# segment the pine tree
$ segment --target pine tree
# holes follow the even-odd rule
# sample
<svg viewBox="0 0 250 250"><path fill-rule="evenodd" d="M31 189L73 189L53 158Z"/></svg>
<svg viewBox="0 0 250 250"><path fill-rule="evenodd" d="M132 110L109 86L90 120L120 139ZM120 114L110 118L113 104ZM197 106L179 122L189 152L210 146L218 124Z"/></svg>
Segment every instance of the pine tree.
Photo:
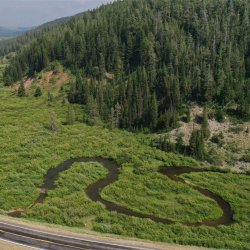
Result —
<svg viewBox="0 0 250 250"><path fill-rule="evenodd" d="M98 106L96 100L96 98L95 100L91 94L90 97L89 96L88 101L86 107L86 112L88 117L87 122L88 124L92 126L97 124L97 120L99 117L99 113Z"/></svg>
<svg viewBox="0 0 250 250"><path fill-rule="evenodd" d="M237 110L239 116L244 119L244 118L248 118L248 117L250 114L250 107L248 101L247 103L247 99L241 98L241 99L238 105Z"/></svg>
<svg viewBox="0 0 250 250"><path fill-rule="evenodd" d="M207 107L205 106L203 111L203 115L202 122L201 130L206 140L207 139L210 137L210 132L208 120L207 109Z"/></svg>
<svg viewBox="0 0 250 250"><path fill-rule="evenodd" d="M191 120L191 112L189 108L188 108L186 112L186 121L188 124Z"/></svg>
<svg viewBox="0 0 250 250"><path fill-rule="evenodd" d="M205 154L205 149L204 136L201 130L195 130L195 128L192 132L189 143L189 151L191 155L196 157L200 159L203 159Z"/></svg>
<svg viewBox="0 0 250 250"><path fill-rule="evenodd" d="M115 124L114 124L116 128L119 128L120 119L121 113L121 107L118 102L115 106L115 110L114 108L115 112Z"/></svg>
<svg viewBox="0 0 250 250"><path fill-rule="evenodd" d="M158 105L156 95L154 92L152 100L151 113L151 127L152 129L156 129L158 121Z"/></svg>
<svg viewBox="0 0 250 250"><path fill-rule="evenodd" d="M216 111L215 116L216 121L220 122L221 123L225 121L225 114L222 108L218 108Z"/></svg>
<svg viewBox="0 0 250 250"><path fill-rule="evenodd" d="M106 71L105 66L105 60L103 55L101 52L99 62L100 78L101 79L103 79L104 75Z"/></svg>
<svg viewBox="0 0 250 250"><path fill-rule="evenodd" d="M115 128L115 111L113 107L112 107L110 111L110 115L109 119L110 127L111 129Z"/></svg>
<svg viewBox="0 0 250 250"><path fill-rule="evenodd" d="M198 132L197 130L196 145L196 155L199 159L203 159L205 154L205 150L204 137L203 132L199 130Z"/></svg>
<svg viewBox="0 0 250 250"><path fill-rule="evenodd" d="M171 124L171 128L176 128L178 125L178 112L175 110L174 109L172 113Z"/></svg>
<svg viewBox="0 0 250 250"><path fill-rule="evenodd" d="M197 139L197 130L193 129L192 133L190 138L189 145L190 154L194 156L196 155L197 146L196 148L197 143L196 145Z"/></svg>

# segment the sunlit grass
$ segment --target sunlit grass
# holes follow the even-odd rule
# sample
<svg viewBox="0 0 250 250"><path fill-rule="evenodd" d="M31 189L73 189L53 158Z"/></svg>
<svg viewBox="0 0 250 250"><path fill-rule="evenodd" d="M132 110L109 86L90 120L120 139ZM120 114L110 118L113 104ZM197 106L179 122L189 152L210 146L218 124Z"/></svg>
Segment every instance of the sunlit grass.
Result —
<svg viewBox="0 0 250 250"><path fill-rule="evenodd" d="M242 175L211 173L197 173L185 175L186 178L199 185L207 188L219 194L232 205L238 224L214 228L206 227L195 228L184 226L181 222L191 221L193 222L220 217L221 211L214 202L185 185L176 183L157 173L158 167L164 165L199 166L195 160L178 155L166 153L143 144L148 139L144 135L118 130L111 131L103 127L92 127L80 122L83 116L83 112L80 106L75 106L76 114L78 121L74 125L68 126L63 125L66 120L67 104L62 104L61 98L56 98L52 105L48 107L46 92L39 98L28 97L19 98L7 88L0 88L0 150L1 154L0 163L0 209L5 211L13 209L27 207L35 201L39 192L37 187L42 184L44 175L48 169L55 167L60 163L71 157L84 156L88 157L99 156L115 159L123 168L118 182L108 187L103 191L102 196L118 204L125 205L133 210L175 220L181 223L174 225L166 225L146 219L141 219L112 212L108 212L102 204L93 202L86 197L84 190L88 185L94 182L106 174L106 170L100 164L75 164L67 171L61 174L58 183L58 188L50 192L48 197L44 204L40 204L29 210L25 217L51 223L72 226L84 227L91 217L91 224L96 231L130 236L154 240L235 249L250 249L250 216L248 207L250 203L249 177ZM49 114L54 111L60 128L55 132L49 131ZM57 96L59 92L55 91L53 95Z"/></svg>

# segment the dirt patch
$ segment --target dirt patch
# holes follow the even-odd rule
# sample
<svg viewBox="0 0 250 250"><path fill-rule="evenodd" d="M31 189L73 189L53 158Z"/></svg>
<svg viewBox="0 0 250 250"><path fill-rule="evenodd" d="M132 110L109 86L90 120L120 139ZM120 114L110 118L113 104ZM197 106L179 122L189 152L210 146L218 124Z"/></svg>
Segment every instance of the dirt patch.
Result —
<svg viewBox="0 0 250 250"><path fill-rule="evenodd" d="M233 167L239 170L239 172L243 171L247 171L250 170L250 163L246 162L238 161L234 163Z"/></svg>
<svg viewBox="0 0 250 250"><path fill-rule="evenodd" d="M25 89L29 89L31 85L34 80L34 78L29 78L25 80L24 83L24 87ZM13 85L13 87L15 90L19 90L18 89L20 85L20 83L17 83Z"/></svg>
<svg viewBox="0 0 250 250"><path fill-rule="evenodd" d="M246 154L250 149L250 133L246 132L248 127L250 130L250 122L246 122L239 125L232 122L226 117L224 122L221 123L216 121L215 119L209 119L210 138L206 142L207 149L215 148L213 149L220 154L223 159L222 166L233 168L237 171L241 170L246 171L244 170L250 169L250 163L244 163L239 160L243 154ZM188 145L193 129L200 129L202 125L197 122L197 117L202 117L203 113L203 108L199 106L195 105L191 108L191 122L187 123L180 121L179 123L179 127L169 132L168 134L172 142L176 142L176 140L180 134L183 138L185 144ZM218 134L222 133L224 138L223 140L223 144L219 145L211 142L210 140L214 135L218 135Z"/></svg>
<svg viewBox="0 0 250 250"><path fill-rule="evenodd" d="M45 72L40 75L37 80L37 85L39 85L45 88L46 89L48 89L54 86L60 87L61 86L66 82L69 80L69 75L65 72L47 71L49 72Z"/></svg>
<svg viewBox="0 0 250 250"><path fill-rule="evenodd" d="M32 86L34 82L35 86L33 88L37 86L40 86L47 90L55 86L57 87L61 87L63 84L69 80L69 76L66 72L56 71L46 71L48 72L43 72L39 74L36 78L29 78L24 81L24 86L27 93L32 90ZM17 91L20 85L20 82L18 82L13 85L13 89L16 91Z"/></svg>
<svg viewBox="0 0 250 250"><path fill-rule="evenodd" d="M173 141L175 141L179 135L183 135L183 138L186 145L188 145L193 129L199 129L202 127L201 126L196 120L197 117L202 117L203 113L203 108L198 106L194 106L191 110L191 121L188 123L183 122L179 122L179 127L173 130L169 133L170 137ZM222 123L217 122L215 119L211 119L207 122L209 122L210 134L210 138L214 135L220 133L220 132L227 133L229 130L233 125L230 121L226 118L224 122Z"/></svg>

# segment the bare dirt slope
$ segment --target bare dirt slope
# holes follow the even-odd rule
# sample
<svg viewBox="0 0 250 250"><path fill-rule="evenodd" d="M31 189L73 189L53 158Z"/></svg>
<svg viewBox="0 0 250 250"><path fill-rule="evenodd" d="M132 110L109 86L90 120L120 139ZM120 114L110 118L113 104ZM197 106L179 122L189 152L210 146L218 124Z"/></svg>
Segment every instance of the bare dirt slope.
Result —
<svg viewBox="0 0 250 250"><path fill-rule="evenodd" d="M26 92L29 92L33 90L36 86L40 86L47 90L48 90L54 87L55 86L59 87L69 80L69 76L66 72L60 71L55 70L55 71L50 70L50 71L39 73L39 75L37 77L33 78L27 78L24 82L24 86L26 90ZM19 81L18 83L14 84L13 87L14 90L17 91L20 85Z"/></svg>
<svg viewBox="0 0 250 250"><path fill-rule="evenodd" d="M206 144L208 150L213 150L218 153L221 157L221 165L228 167L233 168L237 171L246 170L250 170L250 163L244 162L240 160L243 155L250 153L250 122L245 122L240 124L225 117L225 121L221 123L216 121L215 119L209 119L210 137ZM196 105L194 105L191 110L191 120L188 124L182 121L178 122L180 126L168 133L172 141L175 141L179 135L182 135L185 143L187 145L189 144L189 140L193 129L200 129L202 125L197 122L197 117L202 117L203 112L203 108ZM224 137L222 146L211 142L211 138L215 135L219 134L222 133Z"/></svg>

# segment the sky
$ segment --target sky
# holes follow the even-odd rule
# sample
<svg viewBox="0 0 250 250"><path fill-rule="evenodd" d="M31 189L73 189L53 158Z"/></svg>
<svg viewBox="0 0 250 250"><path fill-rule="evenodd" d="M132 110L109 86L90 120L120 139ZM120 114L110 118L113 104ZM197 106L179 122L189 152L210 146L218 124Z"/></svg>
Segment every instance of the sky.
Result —
<svg viewBox="0 0 250 250"><path fill-rule="evenodd" d="M104 3L112 2L114 0L0 0L0 26L9 27L32 27L37 26L42 24L59 18L73 15L84 11L90 9L95 8L99 6Z"/></svg>

